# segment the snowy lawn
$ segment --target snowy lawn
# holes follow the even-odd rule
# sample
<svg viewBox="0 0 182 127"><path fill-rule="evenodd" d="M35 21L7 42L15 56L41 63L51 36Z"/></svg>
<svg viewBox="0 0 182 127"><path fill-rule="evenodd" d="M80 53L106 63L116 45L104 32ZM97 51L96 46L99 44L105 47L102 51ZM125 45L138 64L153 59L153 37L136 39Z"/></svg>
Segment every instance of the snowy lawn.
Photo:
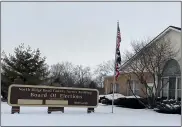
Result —
<svg viewBox="0 0 182 127"><path fill-rule="evenodd" d="M65 113L56 112L51 114L47 114L47 108L45 107L21 107L21 111L20 114L11 114L11 107L7 105L8 104L2 102L1 105L1 125L4 126L180 126L181 124L181 115L160 114L150 110L142 109L130 109L118 107L114 107L114 112L112 115L111 110L111 106L99 105L96 109L95 113L87 114L86 112L86 108L65 108Z"/></svg>

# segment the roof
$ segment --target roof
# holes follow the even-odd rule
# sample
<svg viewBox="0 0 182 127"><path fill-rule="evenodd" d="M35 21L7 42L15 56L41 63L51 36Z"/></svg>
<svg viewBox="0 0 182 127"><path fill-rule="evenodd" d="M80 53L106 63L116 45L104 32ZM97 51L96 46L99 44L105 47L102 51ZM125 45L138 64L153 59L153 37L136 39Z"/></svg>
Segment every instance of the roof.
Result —
<svg viewBox="0 0 182 127"><path fill-rule="evenodd" d="M121 68L127 67L125 66L127 65L136 57L137 57L138 54L144 49L150 45L158 39L171 30L175 30L176 31L181 32L181 28L179 27L174 26L170 26L168 27L164 30L157 36L152 40L143 48L136 54L131 58L123 64Z"/></svg>
<svg viewBox="0 0 182 127"><path fill-rule="evenodd" d="M180 27L172 26L168 26L173 28L179 30L181 30L181 28Z"/></svg>

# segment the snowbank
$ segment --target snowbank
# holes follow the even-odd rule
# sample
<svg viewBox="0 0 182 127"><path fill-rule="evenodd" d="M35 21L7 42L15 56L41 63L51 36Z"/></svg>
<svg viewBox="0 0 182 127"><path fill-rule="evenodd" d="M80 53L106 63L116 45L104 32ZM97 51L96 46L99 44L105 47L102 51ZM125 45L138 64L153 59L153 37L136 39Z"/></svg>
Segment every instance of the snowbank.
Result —
<svg viewBox="0 0 182 127"><path fill-rule="evenodd" d="M108 94L106 95L102 95L99 97L103 97L106 96L104 97L110 100L112 100L113 98L113 94ZM121 94L116 94L115 92L114 97L114 99L122 98L125 98L125 96Z"/></svg>
<svg viewBox="0 0 182 127"><path fill-rule="evenodd" d="M121 94L116 94L115 92L114 97L114 99L122 98L137 98L135 97L140 98L142 97L136 95L136 97L134 96L125 96ZM102 97L106 96L104 97L110 100L112 100L113 98L113 94L110 94L106 95L99 95L99 98Z"/></svg>
<svg viewBox="0 0 182 127"><path fill-rule="evenodd" d="M134 96L126 96L126 98L137 98L135 97L140 98L142 97L136 95L136 97Z"/></svg>
<svg viewBox="0 0 182 127"><path fill-rule="evenodd" d="M102 97L106 96L104 95L99 95L99 98Z"/></svg>

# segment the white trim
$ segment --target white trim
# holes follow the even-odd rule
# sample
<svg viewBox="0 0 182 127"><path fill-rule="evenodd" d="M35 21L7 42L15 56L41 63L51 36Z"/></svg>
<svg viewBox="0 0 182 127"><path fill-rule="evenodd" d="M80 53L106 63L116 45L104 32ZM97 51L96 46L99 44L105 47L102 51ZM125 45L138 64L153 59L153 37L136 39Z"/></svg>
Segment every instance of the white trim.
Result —
<svg viewBox="0 0 182 127"><path fill-rule="evenodd" d="M181 86L181 82L178 80L181 80L181 77L178 77L177 79L178 83L177 81L177 87L179 82L180 82L180 86ZM180 89L178 87L177 90L177 100L178 98L178 91L180 90L181 91L181 87ZM181 92L180 92L180 93L181 93Z"/></svg>
<svg viewBox="0 0 182 127"><path fill-rule="evenodd" d="M170 29L176 31L177 32L181 32L181 30L176 29L170 26L169 27Z"/></svg>
<svg viewBox="0 0 182 127"><path fill-rule="evenodd" d="M175 100L177 100L177 94L178 94L177 90L178 82L178 78L176 76L176 80L175 89Z"/></svg>
<svg viewBox="0 0 182 127"><path fill-rule="evenodd" d="M169 82L167 84L167 99L169 99ZM169 81L169 77L168 76L168 81Z"/></svg>

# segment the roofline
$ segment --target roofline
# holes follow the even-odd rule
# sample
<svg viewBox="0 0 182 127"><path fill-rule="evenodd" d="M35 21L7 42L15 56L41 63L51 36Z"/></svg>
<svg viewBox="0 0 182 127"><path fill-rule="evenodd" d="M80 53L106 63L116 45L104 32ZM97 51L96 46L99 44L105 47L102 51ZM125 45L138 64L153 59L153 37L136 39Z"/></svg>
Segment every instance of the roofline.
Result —
<svg viewBox="0 0 182 127"><path fill-rule="evenodd" d="M137 53L134 55L127 61L121 66L121 68L125 68L127 64L131 62L135 57L137 57L138 54L144 49L149 46L151 45L149 44L151 44L157 40L162 37L162 35L166 34L168 31L173 30L177 32L181 32L181 28L173 26L170 26L165 29L153 39L147 44Z"/></svg>
<svg viewBox="0 0 182 127"><path fill-rule="evenodd" d="M178 30L181 31L181 28L180 27L172 26L168 26L170 27Z"/></svg>

